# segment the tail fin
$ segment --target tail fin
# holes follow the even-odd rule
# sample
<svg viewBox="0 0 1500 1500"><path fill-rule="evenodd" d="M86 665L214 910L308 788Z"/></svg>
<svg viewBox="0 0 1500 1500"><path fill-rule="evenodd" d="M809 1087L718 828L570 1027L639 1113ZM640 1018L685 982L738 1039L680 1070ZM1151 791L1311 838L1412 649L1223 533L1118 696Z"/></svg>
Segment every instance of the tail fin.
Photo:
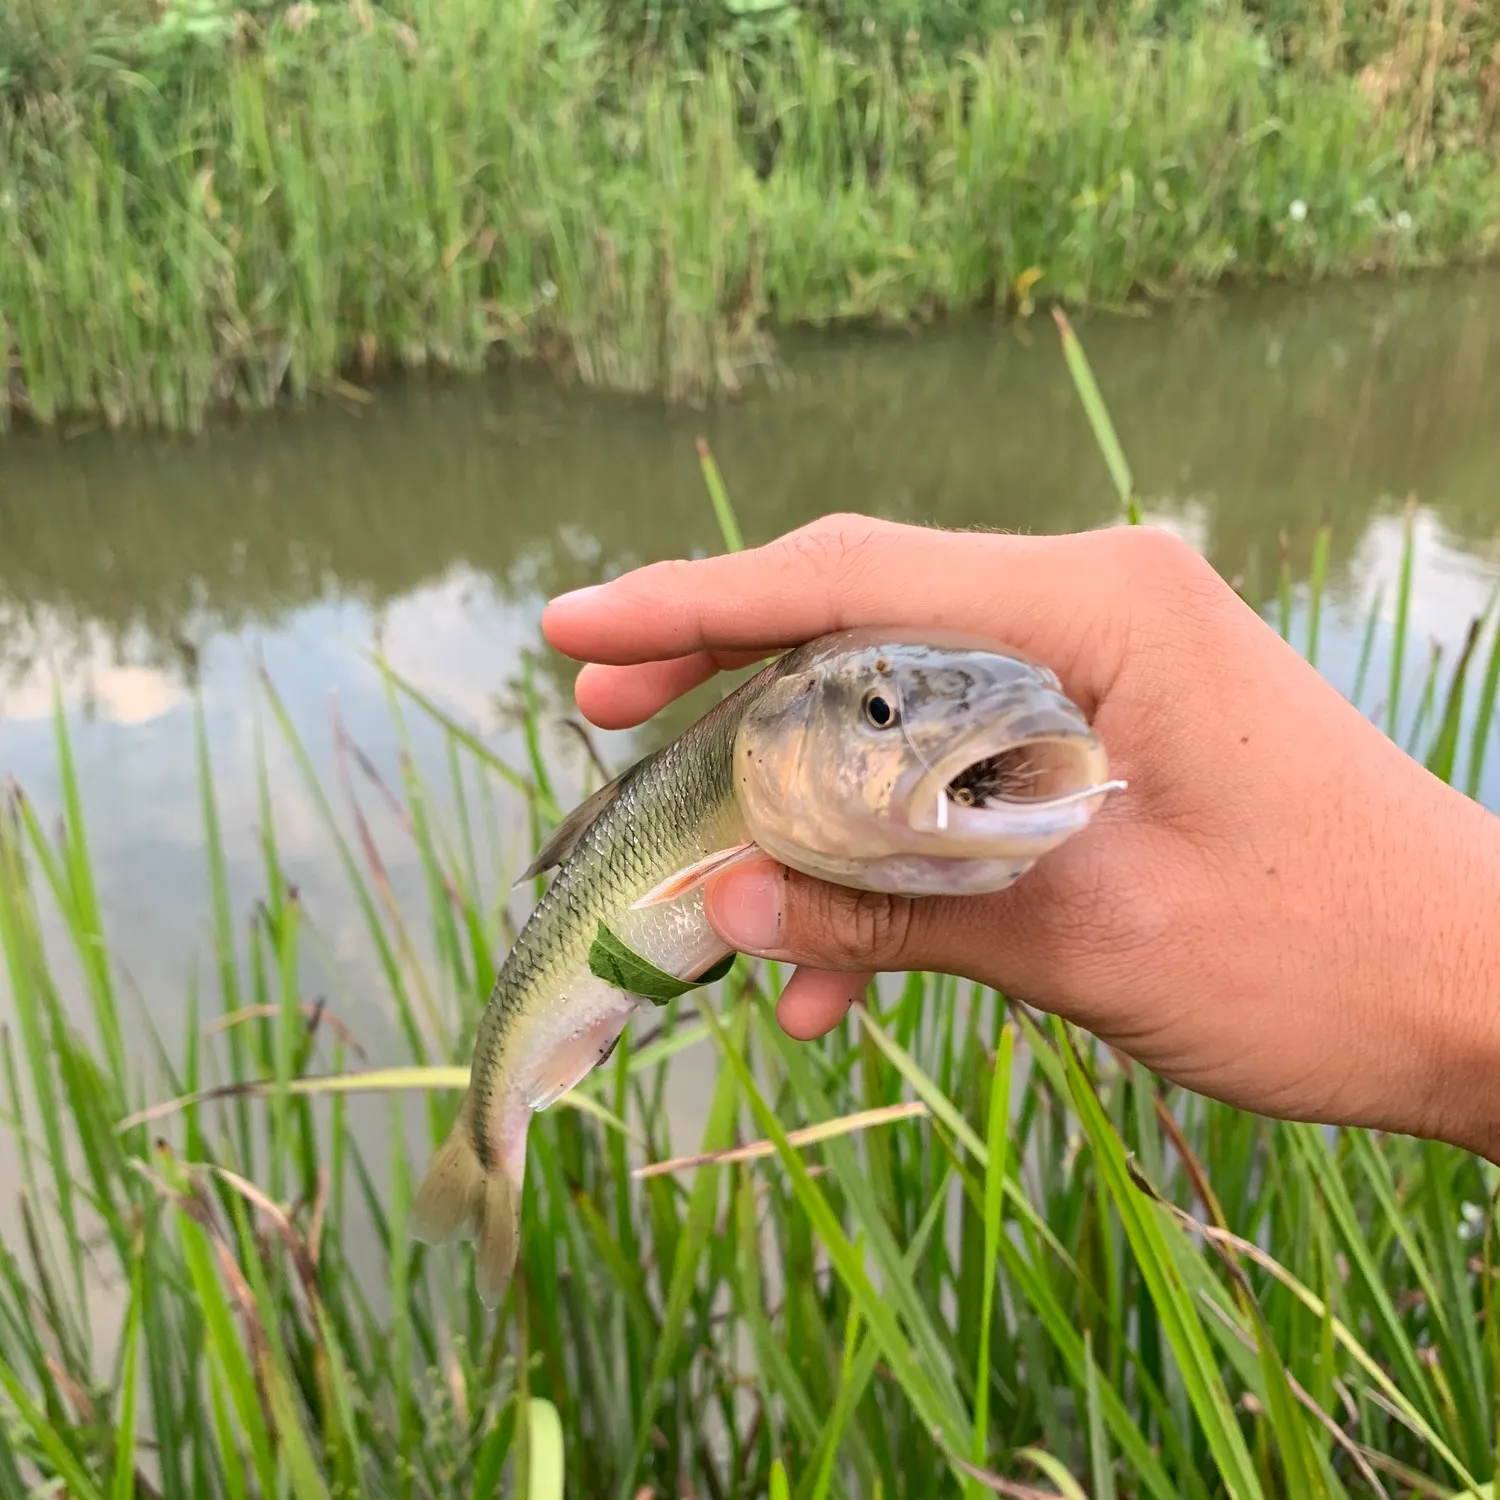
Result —
<svg viewBox="0 0 1500 1500"><path fill-rule="evenodd" d="M513 1273L518 1251L521 1186L501 1166L486 1174L475 1151L466 1113L462 1114L429 1167L412 1207L409 1227L414 1238L435 1246L460 1241L476 1241L476 1284L482 1303L491 1310L498 1304Z"/></svg>

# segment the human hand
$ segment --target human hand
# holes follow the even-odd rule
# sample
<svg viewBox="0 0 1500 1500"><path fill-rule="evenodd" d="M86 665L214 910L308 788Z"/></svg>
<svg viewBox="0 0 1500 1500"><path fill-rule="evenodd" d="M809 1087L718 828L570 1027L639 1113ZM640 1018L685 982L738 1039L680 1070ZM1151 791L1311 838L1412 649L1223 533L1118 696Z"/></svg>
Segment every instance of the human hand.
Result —
<svg viewBox="0 0 1500 1500"><path fill-rule="evenodd" d="M1128 790L1109 799L1090 827L1044 858L1016 886L994 895L910 900L827 885L765 861L733 868L707 887L706 914L722 938L741 952L799 964L777 1007L783 1029L800 1039L821 1035L840 1020L873 971L927 969L969 977L1078 1024L1177 1083L1266 1115L1392 1129L1456 1142L1496 1157L1500 1140L1494 1069L1500 1061L1500 950L1489 935L1500 894L1500 821L1411 759L1305 662L1189 546L1152 527L1038 537L939 531L838 514L740 554L654 564L548 604L542 628L552 646L584 663L575 691L581 712L601 727L633 726L721 669L743 666L828 631L859 625L929 625L983 632L1048 663L1093 723Z"/></svg>

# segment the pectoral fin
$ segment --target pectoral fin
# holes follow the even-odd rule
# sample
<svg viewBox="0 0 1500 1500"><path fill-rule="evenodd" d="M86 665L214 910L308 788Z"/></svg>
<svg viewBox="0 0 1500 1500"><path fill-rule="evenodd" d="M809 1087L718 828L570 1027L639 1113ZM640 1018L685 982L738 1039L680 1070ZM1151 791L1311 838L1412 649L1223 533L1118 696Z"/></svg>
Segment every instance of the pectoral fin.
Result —
<svg viewBox="0 0 1500 1500"><path fill-rule="evenodd" d="M712 876L760 852L758 845L749 842L716 851L673 874L632 903L632 909L639 909L674 900L700 886Z"/></svg>

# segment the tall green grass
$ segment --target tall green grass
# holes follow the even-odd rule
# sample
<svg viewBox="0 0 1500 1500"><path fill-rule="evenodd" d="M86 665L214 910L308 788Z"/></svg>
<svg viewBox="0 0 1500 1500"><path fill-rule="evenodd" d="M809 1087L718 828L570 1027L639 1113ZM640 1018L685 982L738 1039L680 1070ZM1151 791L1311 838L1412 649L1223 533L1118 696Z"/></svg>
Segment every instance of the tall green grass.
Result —
<svg viewBox="0 0 1500 1500"><path fill-rule="evenodd" d="M415 1176L457 1110L474 1023L511 930L503 896L528 851L491 845L495 798L523 795L540 837L561 807L533 717L525 763L511 766L378 659L401 754L401 787L390 787L335 724L335 784L327 787L270 681L262 682L260 725L289 748L344 871L402 1041L387 1066L352 1066L347 1021L304 992L302 957L315 929L282 859L275 788L260 776L263 890L248 910L233 909L204 719L196 723L213 956L187 983L184 1037L158 1040L111 959L65 714L55 715L63 807L54 823L14 788L0 820L0 934L15 1025L0 1031L2 1121L19 1160L0 1246L0 1496L512 1496L1067 1497L1478 1496L1495 1479L1500 1363L1491 1167L1461 1152L1409 1139L1268 1122L1187 1093L991 991L922 973L870 996L848 1025L817 1045L790 1042L773 1020L779 973L741 960L723 983L674 1003L532 1129L520 1270L493 1319L479 1306L466 1253L416 1246L404 1231ZM1460 725L1472 722L1471 779L1493 720L1500 638L1492 609L1441 684L1417 750L1445 777L1459 771ZM425 906L397 902L371 806L398 808L395 828L424 874ZM672 1130L672 1066L714 1078L699 1138ZM441 732L446 783L416 773L412 734L420 722ZM1066 346L1100 432L1114 433L1077 341ZM707 449L704 469L732 546L739 535ZM1129 472L1116 438L1108 460L1129 503Z"/></svg>
<svg viewBox="0 0 1500 1500"><path fill-rule="evenodd" d="M218 407L259 408L360 382L391 366L472 370L499 353L545 360L587 385L695 401L738 388L769 357L774 327L874 319L914 322L972 306L1030 307L1035 298L1102 305L1241 275L1304 276L1486 256L1493 248L1500 189L1476 83L1462 113L1476 124L1409 168L1410 100L1377 110L1349 68L1275 59L1251 20L1226 13L1161 38L1044 22L984 31L968 49L937 51L884 42L853 50L789 23L761 48L624 40L608 8L550 0L227 6L215 0L172 0L152 25L90 22L65 76L0 90L0 339L12 359L0 409L46 424L70 418L194 428Z"/></svg>

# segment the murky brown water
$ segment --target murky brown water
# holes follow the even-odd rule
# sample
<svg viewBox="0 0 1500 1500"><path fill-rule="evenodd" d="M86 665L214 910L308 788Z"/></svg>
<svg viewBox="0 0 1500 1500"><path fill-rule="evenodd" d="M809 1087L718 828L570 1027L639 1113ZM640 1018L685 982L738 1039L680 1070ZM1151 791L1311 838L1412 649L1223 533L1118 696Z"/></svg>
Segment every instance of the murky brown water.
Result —
<svg viewBox="0 0 1500 1500"><path fill-rule="evenodd" d="M1056 531L1104 524L1117 516L1113 490L1067 375L1051 320L969 323L913 338L892 333L790 344L785 381L720 412L694 414L566 394L531 376L397 385L363 405L220 426L202 439L16 435L0 444L0 765L48 808L58 799L48 695L54 667L70 710L106 920L139 1003L173 1046L193 972L208 985L210 946L190 707L179 641L198 646L236 913L245 918L260 882L253 665L258 652L322 770L329 770L329 693L358 743L394 778L397 743L379 677L358 652L380 631L393 662L444 706L516 754L496 701L519 671L545 597L646 560L718 547L693 448L700 431L710 438L751 543L837 508L938 523ZM1318 521L1332 522L1330 598L1321 665L1344 688L1351 684L1371 588L1396 582L1404 499L1421 502L1410 713L1429 637L1455 647L1500 575L1500 429L1492 370L1500 358L1500 276L1225 296L1147 318L1080 320L1080 330L1134 466L1150 517L1179 529L1269 606L1283 528L1301 579ZM261 713L279 842L313 923L308 993L324 993L380 1058L397 1050L372 950L325 828L276 730ZM377 824L395 885L423 907L415 856L392 822ZM544 654L539 681L554 708L566 705L571 666ZM445 776L435 735L417 736L423 769ZM1385 678L1382 633L1365 702L1373 708ZM500 842L524 837L514 810L499 809ZM601 735L605 756L623 762L633 737ZM1491 764L1483 795L1500 800L1500 767ZM648 734L680 728L686 708Z"/></svg>

